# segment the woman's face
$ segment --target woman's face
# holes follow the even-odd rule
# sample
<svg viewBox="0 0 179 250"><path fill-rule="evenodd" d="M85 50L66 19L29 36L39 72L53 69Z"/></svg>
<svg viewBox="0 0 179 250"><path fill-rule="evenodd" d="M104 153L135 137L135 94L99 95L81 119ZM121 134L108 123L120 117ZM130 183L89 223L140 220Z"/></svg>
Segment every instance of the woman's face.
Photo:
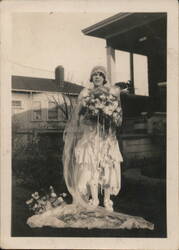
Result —
<svg viewBox="0 0 179 250"><path fill-rule="evenodd" d="M103 74L100 72L95 72L92 76L92 81L94 85L94 87L99 87L103 86L104 80Z"/></svg>

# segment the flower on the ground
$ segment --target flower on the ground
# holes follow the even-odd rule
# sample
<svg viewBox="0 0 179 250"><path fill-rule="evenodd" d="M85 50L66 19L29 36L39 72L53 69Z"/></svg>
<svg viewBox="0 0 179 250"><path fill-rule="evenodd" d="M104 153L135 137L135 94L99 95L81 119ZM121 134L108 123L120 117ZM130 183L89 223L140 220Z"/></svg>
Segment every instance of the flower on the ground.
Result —
<svg viewBox="0 0 179 250"><path fill-rule="evenodd" d="M62 197L58 197L58 201L62 203L64 201Z"/></svg>
<svg viewBox="0 0 179 250"><path fill-rule="evenodd" d="M53 198L57 197L56 193L52 192L54 193L51 193L51 197L53 197Z"/></svg>
<svg viewBox="0 0 179 250"><path fill-rule="evenodd" d="M32 199L28 200L26 202L27 206L28 205L32 204L34 200Z"/></svg>
<svg viewBox="0 0 179 250"><path fill-rule="evenodd" d="M56 207L62 205L64 203L65 203L62 197L58 197L52 204L53 207Z"/></svg>
<svg viewBox="0 0 179 250"><path fill-rule="evenodd" d="M37 200L38 198L39 200L39 194L40 193L36 192L31 195L33 198Z"/></svg>
<svg viewBox="0 0 179 250"><path fill-rule="evenodd" d="M53 186L50 186L49 189L49 193L45 195L43 194L41 197L40 194L37 192L33 193L32 192L31 197L33 197L25 202L29 209L31 211L36 214L40 214L53 208L61 205L65 203L64 198L68 196L67 195L66 193L63 193L57 196L57 195L54 190Z"/></svg>
<svg viewBox="0 0 179 250"><path fill-rule="evenodd" d="M38 207L38 205L36 203L34 206L34 209Z"/></svg>
<svg viewBox="0 0 179 250"><path fill-rule="evenodd" d="M47 199L46 195L45 197L44 195L42 198L43 201L46 201Z"/></svg>

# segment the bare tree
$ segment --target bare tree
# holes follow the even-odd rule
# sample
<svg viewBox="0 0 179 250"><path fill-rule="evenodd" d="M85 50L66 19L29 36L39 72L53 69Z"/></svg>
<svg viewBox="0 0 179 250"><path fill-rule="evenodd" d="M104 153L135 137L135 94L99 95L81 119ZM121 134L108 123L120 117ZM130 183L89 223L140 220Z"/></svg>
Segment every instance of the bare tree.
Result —
<svg viewBox="0 0 179 250"><path fill-rule="evenodd" d="M74 106L72 99L70 95L70 94L59 93L56 95L47 95L47 97L49 101L55 103L58 108L59 109L60 109L63 114L65 118L65 120L68 120L70 117L72 110Z"/></svg>

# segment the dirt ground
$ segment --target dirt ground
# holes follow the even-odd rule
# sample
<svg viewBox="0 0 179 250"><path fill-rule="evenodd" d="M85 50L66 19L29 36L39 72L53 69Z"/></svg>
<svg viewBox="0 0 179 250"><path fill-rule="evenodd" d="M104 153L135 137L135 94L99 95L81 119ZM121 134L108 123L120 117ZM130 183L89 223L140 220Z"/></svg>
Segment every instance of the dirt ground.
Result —
<svg viewBox="0 0 179 250"><path fill-rule="evenodd" d="M17 178L13 177L12 196L12 226L11 235L14 237L81 237L145 237L152 238L157 237L162 238L167 237L166 228L166 194L165 187L166 189L165 181L161 179L156 179L142 176L138 169L130 169L122 174L122 188L120 192L116 197L112 197L114 204L114 210L123 213L133 215L140 216L154 224L155 228L153 231L149 230L133 229L134 230L111 229L86 229L58 228L43 227L45 228L30 228L26 223L27 219L30 215L25 203L25 201L29 199L30 195L34 190L26 186L19 183L18 182Z"/></svg>

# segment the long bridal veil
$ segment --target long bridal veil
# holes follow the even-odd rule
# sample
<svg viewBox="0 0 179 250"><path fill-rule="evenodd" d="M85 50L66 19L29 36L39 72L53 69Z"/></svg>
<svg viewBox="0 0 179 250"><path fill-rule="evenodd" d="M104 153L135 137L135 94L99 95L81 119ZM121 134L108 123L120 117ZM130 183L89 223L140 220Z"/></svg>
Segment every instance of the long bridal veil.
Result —
<svg viewBox="0 0 179 250"><path fill-rule="evenodd" d="M78 102L71 115L71 119L67 122L66 127L64 133L64 141L63 162L63 168L65 181L67 186L68 190L72 196L74 205L75 204L82 205L82 206L86 206L88 205L84 199L80 194L78 188L78 184L80 173L79 174L80 168L77 168L76 164L75 151L76 146L80 138L83 136L84 132L84 128L80 123L80 118L79 113L81 106L81 99L79 96L78 101Z"/></svg>

